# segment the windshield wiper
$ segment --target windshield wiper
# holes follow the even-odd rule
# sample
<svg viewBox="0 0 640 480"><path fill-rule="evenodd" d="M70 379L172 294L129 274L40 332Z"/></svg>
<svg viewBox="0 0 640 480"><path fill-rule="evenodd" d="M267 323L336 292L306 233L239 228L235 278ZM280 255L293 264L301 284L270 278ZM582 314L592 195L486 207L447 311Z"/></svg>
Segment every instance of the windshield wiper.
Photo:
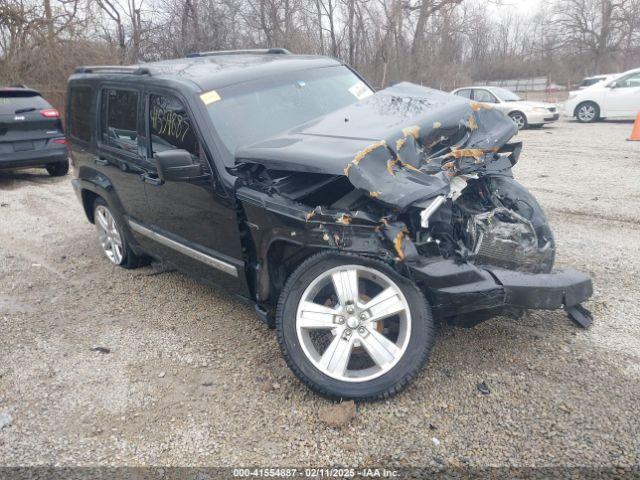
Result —
<svg viewBox="0 0 640 480"><path fill-rule="evenodd" d="M26 113L29 112L37 110L35 107L26 107L28 108L24 108L16 110L15 110L14 114Z"/></svg>

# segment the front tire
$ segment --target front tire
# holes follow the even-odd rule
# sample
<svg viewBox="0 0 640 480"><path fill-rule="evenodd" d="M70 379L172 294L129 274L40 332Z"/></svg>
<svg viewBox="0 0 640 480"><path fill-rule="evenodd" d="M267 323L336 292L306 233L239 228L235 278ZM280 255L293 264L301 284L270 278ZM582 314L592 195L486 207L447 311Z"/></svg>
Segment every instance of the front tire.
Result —
<svg viewBox="0 0 640 480"><path fill-rule="evenodd" d="M51 163L46 165L45 167L50 176L55 177L63 176L67 174L69 169L69 164L68 160L63 162Z"/></svg>
<svg viewBox="0 0 640 480"><path fill-rule="evenodd" d="M576 107L575 114L577 120L581 123L593 123L598 121L600 117L600 111L599 107L596 103L589 101L580 104Z"/></svg>
<svg viewBox="0 0 640 480"><path fill-rule="evenodd" d="M121 222L112 211L105 201L101 197L97 197L94 203L93 212L93 217L100 245L105 255L109 261L115 265L128 269L136 268L144 265L148 263L146 258L138 255L132 250L126 238Z"/></svg>
<svg viewBox="0 0 640 480"><path fill-rule="evenodd" d="M303 383L320 394L331 398L372 399L387 398L403 389L421 369L429 357L433 341L433 320L430 309L423 294L413 282L401 276L385 263L365 257L331 252L324 252L311 256L291 274L280 296L276 316L276 326L279 345L287 364Z"/></svg>
<svg viewBox="0 0 640 480"><path fill-rule="evenodd" d="M522 130L526 128L528 125L527 119L524 113L523 113L519 111L515 111L510 113L509 116L516 125L518 128L518 130Z"/></svg>

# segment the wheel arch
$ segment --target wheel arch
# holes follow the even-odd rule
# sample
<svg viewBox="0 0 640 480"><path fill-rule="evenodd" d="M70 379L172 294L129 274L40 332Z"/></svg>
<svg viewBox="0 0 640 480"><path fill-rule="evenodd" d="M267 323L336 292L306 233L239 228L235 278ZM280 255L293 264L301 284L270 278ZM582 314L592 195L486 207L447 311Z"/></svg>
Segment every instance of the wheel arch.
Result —
<svg viewBox="0 0 640 480"><path fill-rule="evenodd" d="M89 177L79 178L79 186L81 201L87 218L89 222L94 223L93 212L93 208L96 198L100 197L105 200L110 207L120 213L124 212L122 205L117 196L111 182L105 177L99 174Z"/></svg>
<svg viewBox="0 0 640 480"><path fill-rule="evenodd" d="M325 252L329 253L353 255L381 259L380 252L368 251L355 248L340 248L329 245L319 245L315 243L304 243L282 237L274 237L269 243L260 259L261 267L258 271L256 290L256 297L259 303L262 302L275 307L281 292L290 276L305 260L314 255Z"/></svg>
<svg viewBox="0 0 640 480"><path fill-rule="evenodd" d="M334 250L330 248L323 249L316 246L309 246L286 238L276 237L270 241L264 254L262 260L263 270L259 273L258 284L258 298L265 299L269 299L269 303L276 304L278 297L290 275L296 270L299 265L312 255L324 250Z"/></svg>
<svg viewBox="0 0 640 480"><path fill-rule="evenodd" d="M87 218L90 223L95 223L94 212L94 206L96 199L101 196L91 190L85 188L81 190L81 196L83 208L85 212Z"/></svg>

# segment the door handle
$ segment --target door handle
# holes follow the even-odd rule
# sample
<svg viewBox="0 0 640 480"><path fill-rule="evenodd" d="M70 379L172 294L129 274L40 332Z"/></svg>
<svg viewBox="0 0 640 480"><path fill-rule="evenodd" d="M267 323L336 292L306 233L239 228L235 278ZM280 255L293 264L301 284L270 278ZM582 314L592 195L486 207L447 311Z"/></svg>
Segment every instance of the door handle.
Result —
<svg viewBox="0 0 640 480"><path fill-rule="evenodd" d="M159 178L148 173L144 173L142 174L141 175L141 180L146 183L148 183L152 185L158 186L163 184L163 181Z"/></svg>
<svg viewBox="0 0 640 480"><path fill-rule="evenodd" d="M96 157L95 159L95 163L99 165L105 166L109 164L109 160L103 157Z"/></svg>

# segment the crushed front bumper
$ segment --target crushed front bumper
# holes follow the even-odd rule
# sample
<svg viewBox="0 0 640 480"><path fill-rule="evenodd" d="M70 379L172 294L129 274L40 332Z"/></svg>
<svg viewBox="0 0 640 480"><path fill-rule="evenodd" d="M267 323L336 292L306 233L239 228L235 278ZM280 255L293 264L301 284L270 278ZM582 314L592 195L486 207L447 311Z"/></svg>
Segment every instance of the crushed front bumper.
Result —
<svg viewBox="0 0 640 480"><path fill-rule="evenodd" d="M565 270L547 274L534 274L502 269L489 266L476 266L469 263L457 263L453 260L441 260L410 266L416 282L424 292L431 304L434 313L437 317L444 318L477 311L498 311L502 309L544 309L549 310L563 308L568 312L573 321L577 321L571 313L593 294L592 280L585 274L574 270Z"/></svg>

